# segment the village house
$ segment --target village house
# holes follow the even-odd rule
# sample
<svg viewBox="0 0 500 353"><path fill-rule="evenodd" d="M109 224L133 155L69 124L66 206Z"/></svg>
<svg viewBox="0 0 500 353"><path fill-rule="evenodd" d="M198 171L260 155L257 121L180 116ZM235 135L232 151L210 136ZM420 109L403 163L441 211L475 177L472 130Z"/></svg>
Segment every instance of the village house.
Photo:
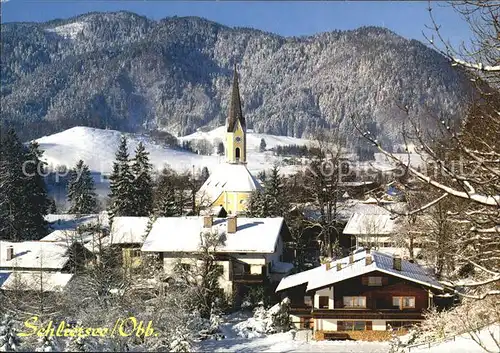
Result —
<svg viewBox="0 0 500 353"><path fill-rule="evenodd" d="M389 329L405 328L424 320L424 312L437 303L436 296L443 293L444 287L418 264L405 260L400 257L376 251L365 250L323 265L319 267L283 278L275 291L291 300L291 319L297 328L312 328L316 339L348 338L355 339L389 339Z"/></svg>
<svg viewBox="0 0 500 353"><path fill-rule="evenodd" d="M359 203L351 208L348 220L343 230L342 239L341 244L348 244L351 251L364 248L370 248L382 251L388 253L401 253L405 258L410 256L408 249L411 241L413 255L417 255L420 253L424 240L423 236L416 240L401 236L404 229L405 216L398 216L397 213L403 213L406 209L406 204L401 202L392 202L378 203L374 198L370 198L365 201Z"/></svg>
<svg viewBox="0 0 500 353"><path fill-rule="evenodd" d="M235 297L237 302L251 286L267 286L273 290L277 284L293 267L286 255L285 248L285 243L290 240L290 234L287 226L282 217L270 218L242 218L238 217L220 218L214 218L210 216L192 216L190 217L168 217L156 219L151 228L141 248L142 252L160 255L165 273L173 276L177 266L182 266L186 271L196 261L198 252L204 239L204 234L214 234L218 236L221 244L214 249L216 259L222 270L220 281L221 287L227 295Z"/></svg>
<svg viewBox="0 0 500 353"><path fill-rule="evenodd" d="M50 291L58 291L63 289L73 277L72 273L75 265L71 253L67 244L62 242L48 242L34 241L14 242L0 241L0 289L5 290L21 290L25 291L34 290L45 292Z"/></svg>

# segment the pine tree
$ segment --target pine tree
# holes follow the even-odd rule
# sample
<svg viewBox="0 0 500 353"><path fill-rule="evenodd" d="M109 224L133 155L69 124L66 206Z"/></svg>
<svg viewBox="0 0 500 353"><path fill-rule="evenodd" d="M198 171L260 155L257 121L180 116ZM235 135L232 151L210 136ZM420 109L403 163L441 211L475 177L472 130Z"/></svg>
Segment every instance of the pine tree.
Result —
<svg viewBox="0 0 500 353"><path fill-rule="evenodd" d="M225 151L223 142L219 142L217 146L217 154L221 156L225 154Z"/></svg>
<svg viewBox="0 0 500 353"><path fill-rule="evenodd" d="M135 204L133 182L133 176L130 167L130 163L127 145L127 140L125 136L122 136L119 147L116 153L116 159L113 164L113 169L110 178L110 189L111 191L109 195L110 200L109 205L109 212L111 217L120 216L130 216L134 214Z"/></svg>
<svg viewBox="0 0 500 353"><path fill-rule="evenodd" d="M88 166L84 164L83 160L78 160L76 167L69 172L68 193L68 199L70 206L68 213L73 214L89 214L95 212L97 209L97 196L95 192L94 182L90 172Z"/></svg>
<svg viewBox="0 0 500 353"><path fill-rule="evenodd" d="M271 170L270 174L266 179L264 192L267 202L267 213L266 217L284 217L289 209L289 201L287 197L285 192L282 178L279 173L279 168L276 164Z"/></svg>
<svg viewBox="0 0 500 353"><path fill-rule="evenodd" d="M49 198L49 202L47 210L48 215L49 214L53 214L57 213L57 206L54 198Z"/></svg>
<svg viewBox="0 0 500 353"><path fill-rule="evenodd" d="M47 209L49 204L49 200L47 195L46 186L43 175L45 175L45 162L40 161L44 152L39 150L38 143L32 142L25 152L25 163L26 168L23 170L24 176L23 180L24 190L24 196L28 201L24 206L27 224L25 226L26 238L39 238L47 233L47 224L44 217L47 213Z"/></svg>
<svg viewBox="0 0 500 353"><path fill-rule="evenodd" d="M0 238L13 240L36 239L46 234L46 223L44 219L47 210L48 200L44 181L42 176L44 172L43 164L40 160L42 154L36 144L31 144L28 149L20 142L14 130L10 129L6 134L0 136Z"/></svg>
<svg viewBox="0 0 500 353"><path fill-rule="evenodd" d="M13 326L14 322L12 321L11 317L6 315L0 324L0 352L13 352L20 351L21 340L17 335L14 327Z"/></svg>
<svg viewBox="0 0 500 353"><path fill-rule="evenodd" d="M210 174L208 169L205 165L202 169L201 174L201 182L203 183L209 178Z"/></svg>
<svg viewBox="0 0 500 353"><path fill-rule="evenodd" d="M173 178L172 173L165 168L159 178L157 187L155 193L156 197L155 208L155 214L159 217L170 217L177 216L181 215L182 210L180 210L179 206L179 202L173 182Z"/></svg>
<svg viewBox="0 0 500 353"><path fill-rule="evenodd" d="M267 144L266 143L264 139L265 138L261 138L259 149L260 152L264 152L266 149Z"/></svg>
<svg viewBox="0 0 500 353"><path fill-rule="evenodd" d="M153 206L153 184L151 174L152 166L149 162L149 154L145 149L144 145L140 142L137 147L135 153L135 157L133 161L132 170L134 177L133 186L135 198L135 209L133 215L138 216L147 216L151 214Z"/></svg>

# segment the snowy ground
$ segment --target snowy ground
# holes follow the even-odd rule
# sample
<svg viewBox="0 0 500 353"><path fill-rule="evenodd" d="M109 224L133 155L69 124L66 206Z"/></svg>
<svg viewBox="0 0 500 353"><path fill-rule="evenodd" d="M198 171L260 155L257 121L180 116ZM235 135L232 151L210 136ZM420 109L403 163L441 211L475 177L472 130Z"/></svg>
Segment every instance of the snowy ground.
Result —
<svg viewBox="0 0 500 353"><path fill-rule="evenodd" d="M422 346L410 349L409 352L422 353L482 353L486 352L473 340L469 334L465 334L458 336L454 339L439 344L431 345L431 347L426 346ZM490 352L500 352L500 347L498 347L490 334L492 334L495 338L497 342L500 342L500 325L496 324L482 330L479 335L481 341Z"/></svg>
<svg viewBox="0 0 500 353"><path fill-rule="evenodd" d="M207 340L200 343L196 348L200 351L225 352L240 352L244 353L253 352L315 352L362 353L366 352L379 353L387 353L389 349L389 344L384 342L368 342L320 341L322 342L311 341L311 335L310 331L299 331L294 339L291 332L268 335L262 335L256 334L255 337L244 337L237 324L244 320L245 316L241 313L237 313L226 317L226 321L222 326L222 334L227 337L222 340Z"/></svg>

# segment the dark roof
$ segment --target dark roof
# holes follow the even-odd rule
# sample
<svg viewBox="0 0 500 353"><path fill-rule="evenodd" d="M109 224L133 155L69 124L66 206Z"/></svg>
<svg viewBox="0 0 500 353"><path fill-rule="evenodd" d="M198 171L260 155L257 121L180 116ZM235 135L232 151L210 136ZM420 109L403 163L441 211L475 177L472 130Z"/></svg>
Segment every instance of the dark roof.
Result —
<svg viewBox="0 0 500 353"><path fill-rule="evenodd" d="M229 114L227 121L227 132L234 132L235 127L238 120L239 120L241 125L244 130L245 128L245 120L242 113L240 94L239 92L238 75L235 64L234 71L233 82Z"/></svg>

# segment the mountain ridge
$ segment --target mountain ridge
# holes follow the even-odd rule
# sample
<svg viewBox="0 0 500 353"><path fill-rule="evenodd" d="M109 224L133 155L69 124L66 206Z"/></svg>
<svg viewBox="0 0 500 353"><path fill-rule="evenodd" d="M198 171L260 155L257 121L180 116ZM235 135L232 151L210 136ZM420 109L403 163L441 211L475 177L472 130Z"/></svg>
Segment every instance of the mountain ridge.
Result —
<svg viewBox="0 0 500 353"><path fill-rule="evenodd" d="M459 70L451 68L445 58L419 41L406 39L385 28L367 26L352 30L324 32L306 36L286 37L252 28L226 26L194 16L165 18L157 21L129 12L95 12L42 23L2 23L2 105L1 120L22 130L24 139L30 139L80 125L102 128L107 127L131 132L164 129L180 136L194 132L199 127L217 127L223 122L227 114L233 61L238 62L244 113L251 127L259 132L300 137L310 135L318 128L339 128L353 140L358 140L349 117L356 113L360 121L391 143L397 141L404 114L397 108L397 104L414 106L414 115L427 124L434 124L426 115L427 110L436 115L459 119L469 88L465 77Z"/></svg>

